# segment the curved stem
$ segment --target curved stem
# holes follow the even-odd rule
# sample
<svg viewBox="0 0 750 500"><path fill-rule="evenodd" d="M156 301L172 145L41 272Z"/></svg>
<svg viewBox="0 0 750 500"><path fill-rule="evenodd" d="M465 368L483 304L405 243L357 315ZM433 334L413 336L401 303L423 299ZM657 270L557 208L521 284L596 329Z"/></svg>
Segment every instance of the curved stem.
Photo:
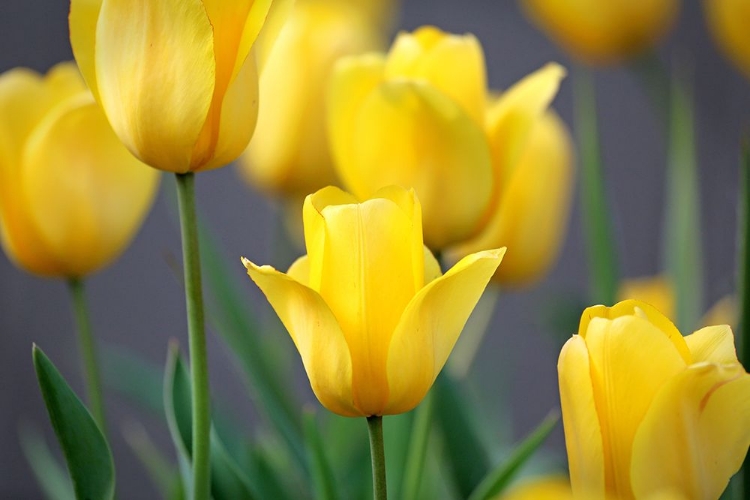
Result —
<svg viewBox="0 0 750 500"><path fill-rule="evenodd" d="M200 262L195 204L194 173L176 174L182 239L184 274L188 327L192 390L192 436L193 500L208 500L210 495L210 406L207 355L206 348Z"/></svg>
<svg viewBox="0 0 750 500"><path fill-rule="evenodd" d="M87 393L87 398L92 415L99 426L103 434L107 434L101 378L96 345L92 330L86 301L83 281L72 277L68 282L73 305L74 314L78 329L78 337L79 347L82 359Z"/></svg>
<svg viewBox="0 0 750 500"><path fill-rule="evenodd" d="M371 457L373 480L373 484L374 500L387 500L387 495L386 472L383 435L382 420L382 416L369 416L367 420L371 452Z"/></svg>

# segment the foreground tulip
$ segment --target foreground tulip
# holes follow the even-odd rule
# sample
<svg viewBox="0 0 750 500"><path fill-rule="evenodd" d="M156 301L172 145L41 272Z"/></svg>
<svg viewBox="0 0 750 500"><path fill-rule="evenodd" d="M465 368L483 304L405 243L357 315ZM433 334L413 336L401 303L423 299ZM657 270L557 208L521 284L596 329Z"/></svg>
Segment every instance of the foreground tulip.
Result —
<svg viewBox="0 0 750 500"><path fill-rule="evenodd" d="M750 32L750 0L703 0L704 8L708 24L714 38L727 57L744 73L746 77L750 78L750 45L748 41L748 32Z"/></svg>
<svg viewBox="0 0 750 500"><path fill-rule="evenodd" d="M493 184L490 149L484 133L486 97L486 82L484 56L477 40L472 35L458 36L444 33L433 27L422 27L412 34L403 33L398 36L387 56L373 54L340 60L334 71L328 95L329 129L333 153L339 175L346 188L360 199L366 199L385 186L395 184L415 189L424 210L424 236L426 244L435 251L464 240L477 233L490 200Z"/></svg>
<svg viewBox="0 0 750 500"><path fill-rule="evenodd" d="M267 193L302 199L306 195L328 185L336 184L336 177L329 148L325 116L325 95L330 74L335 61L342 56L360 53L380 47L382 36L369 20L364 11L354 7L349 2L325 0L300 0L295 5L291 15L268 54L259 55L266 60L260 82L260 105L256 130L248 149L242 158L242 172L249 182Z"/></svg>
<svg viewBox="0 0 750 500"><path fill-rule="evenodd" d="M575 1L561 0L520 0L528 15L539 27L573 56L588 63L602 63L615 62L635 55L653 45L673 23L679 8L679 0L579 0Z"/></svg>
<svg viewBox="0 0 750 500"><path fill-rule="evenodd" d="M122 252L137 231L152 202L158 182L158 173L145 167L122 146L88 91L74 64L64 63L54 67L44 78L28 69L15 69L0 75L0 234L3 248L11 260L20 267L37 275L67 278L81 278L106 266Z"/></svg>
<svg viewBox="0 0 750 500"><path fill-rule="evenodd" d="M495 179L493 194L487 221L478 235L451 251L451 255L462 256L480 249L507 246L509 251L493 278L494 282L506 285L528 284L544 275L555 261L563 240L571 204L573 179L573 164L572 141L566 126L548 106L556 94L564 70L556 64L550 64L520 81L489 105L487 123L487 134L490 141Z"/></svg>
<svg viewBox="0 0 750 500"><path fill-rule="evenodd" d="M422 400L445 363L468 317L501 260L504 250L485 251L468 256L443 275L431 253L423 247L420 205L413 192L395 187L385 188L363 203L336 188L329 187L307 197L303 210L307 255L295 262L286 274L243 260L249 275L264 293L291 335L299 351L314 392L325 408L345 416L376 416L408 412Z"/></svg>
<svg viewBox="0 0 750 500"><path fill-rule="evenodd" d="M623 301L613 307L595 306L584 311L579 330L563 347L558 366L563 419L573 492L583 498L683 498L718 499L730 478L740 467L750 444L750 378L736 358L732 330L727 326L706 327L684 338L669 320L649 305L635 301Z"/></svg>
<svg viewBox="0 0 750 500"><path fill-rule="evenodd" d="M167 0L163 1L101 0L71 0L70 29L73 52L86 81L105 111L114 130L132 153L152 167L178 173L206 170L222 166L237 158L248 144L254 128L258 104L256 63L252 52L253 44L271 9L280 10L279 5L289 3L254 0Z"/></svg>

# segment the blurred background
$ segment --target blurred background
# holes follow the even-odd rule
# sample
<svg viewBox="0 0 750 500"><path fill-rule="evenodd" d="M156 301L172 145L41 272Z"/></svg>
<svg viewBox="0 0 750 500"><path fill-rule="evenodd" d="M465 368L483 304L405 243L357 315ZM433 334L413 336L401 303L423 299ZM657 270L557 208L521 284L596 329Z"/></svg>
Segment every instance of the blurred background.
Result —
<svg viewBox="0 0 750 500"><path fill-rule="evenodd" d="M577 192L568 230L558 262L542 281L526 289L502 291L471 376L491 426L496 425L497 437L510 443L528 433L552 409L559 406L555 360L562 344L575 330L575 320L554 324L552 309L572 306L568 317L577 318L587 300L588 275ZM667 66L677 56L693 75L705 285L703 309L735 290L735 260L740 138L750 124L750 83L719 53L708 32L700 2L685 1L674 26L658 44L655 55ZM623 278L653 275L661 270L667 142L663 127L634 62L594 68L604 174ZM22 454L17 436L22 425L31 425L43 431L50 443L55 443L31 363L31 343L40 345L81 395L83 394L75 332L67 291L62 281L39 279L18 270L2 255L0 269L0 499L42 498ZM93 326L102 346L121 346L136 352L157 366L164 365L169 338L187 344L183 291L178 277L181 252L179 229L173 207L173 180L165 176L160 195L138 236L119 261L87 280ZM515 1L404 0L396 28L408 31L429 23L449 32L475 34L484 48L490 87L501 90L550 61L560 62L569 72L553 105L566 123L573 127L572 79L579 67L526 18ZM232 166L197 176L198 208L210 225L247 298L247 307L263 317L274 318L269 306L245 274L240 255L259 263L288 264L297 254L280 256L273 250L282 216L277 202L251 188ZM43 72L59 61L73 59L68 38L68 3L50 0L4 0L0 6L0 73L21 65ZM120 498L149 498L155 496L140 465L118 431L137 420L171 456L171 445L162 419L140 411L126 399L109 391L107 401ZM209 331L209 359L213 396L250 430L259 418L224 345ZM290 369L295 370L299 399L317 405L296 356ZM560 427L544 447L563 463L564 443ZM277 327L280 342L289 344L288 336Z"/></svg>

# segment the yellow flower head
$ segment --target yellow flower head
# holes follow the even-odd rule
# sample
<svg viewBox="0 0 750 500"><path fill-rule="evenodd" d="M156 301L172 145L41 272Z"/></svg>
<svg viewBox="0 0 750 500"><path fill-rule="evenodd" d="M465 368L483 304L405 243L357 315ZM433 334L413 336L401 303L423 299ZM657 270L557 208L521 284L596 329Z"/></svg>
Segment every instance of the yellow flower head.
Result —
<svg viewBox="0 0 750 500"><path fill-rule="evenodd" d="M422 400L445 363L464 325L490 278L501 261L505 249L486 251L468 256L442 276L436 260L423 244L420 205L414 193L398 187L387 187L360 204L353 196L329 186L306 198L303 211L307 255L296 261L285 275L268 266L258 266L243 258L249 275L264 293L294 340L317 398L329 410L345 416L366 416L402 413L412 409Z"/></svg>
<svg viewBox="0 0 750 500"><path fill-rule="evenodd" d="M256 119L258 102L256 61L251 51L256 38L268 16L273 31L281 14L272 17L269 12L282 12L289 0L164 0L71 0L70 29L73 52L86 81L103 108L114 130L130 151L144 162L158 169L181 173L215 168L224 165L239 156L250 140Z"/></svg>
<svg viewBox="0 0 750 500"><path fill-rule="evenodd" d="M490 149L484 131L486 96L485 62L481 47L475 37L446 34L433 27L423 27L412 33L400 33L387 56L372 54L341 59L334 69L328 97L328 123L334 160L343 183L358 199L366 199L382 187L394 184L414 188L420 198L424 212L424 239L430 248L439 249L466 239L478 230L492 193L493 181Z"/></svg>
<svg viewBox="0 0 750 500"><path fill-rule="evenodd" d="M652 306L628 299L612 307L596 306L584 310L579 330L563 347L558 364L563 419L573 492L583 498L718 498L732 476L740 467L750 444L750 378L736 358L732 330L727 325L706 327L684 338L672 323Z"/></svg>
<svg viewBox="0 0 750 500"><path fill-rule="evenodd" d="M575 57L589 63L595 64L615 62L628 58L653 45L673 23L679 9L679 0L521 0L522 5L531 19L554 40Z"/></svg>
<svg viewBox="0 0 750 500"><path fill-rule="evenodd" d="M0 240L7 255L16 265L38 275L64 277L81 277L106 265L119 255L134 235L152 202L158 182L158 173L145 167L122 146L72 63L64 63L54 67L44 78L30 70L19 68L0 75Z"/></svg>
<svg viewBox="0 0 750 500"><path fill-rule="evenodd" d="M748 43L748 34L750 30L750 0L704 0L703 2L708 25L719 47L734 64L744 73L746 77L750 78L750 43Z"/></svg>

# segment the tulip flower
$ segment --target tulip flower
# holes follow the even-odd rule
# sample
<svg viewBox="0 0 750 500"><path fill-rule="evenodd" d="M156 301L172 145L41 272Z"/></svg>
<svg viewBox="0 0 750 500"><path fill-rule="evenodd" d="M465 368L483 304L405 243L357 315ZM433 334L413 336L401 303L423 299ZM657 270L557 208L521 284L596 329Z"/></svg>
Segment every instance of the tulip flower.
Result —
<svg viewBox="0 0 750 500"><path fill-rule="evenodd" d="M547 476L542 476L524 480L510 488L503 495L499 496L499 500L573 500L573 495L571 489L570 482L567 477Z"/></svg>
<svg viewBox="0 0 750 500"><path fill-rule="evenodd" d="M61 63L43 77L30 70L19 68L0 75L0 232L3 249L16 265L37 275L67 278L81 278L106 266L120 254L133 237L152 203L158 182L158 173L145 167L127 151L119 141L72 63Z"/></svg>
<svg viewBox="0 0 750 500"><path fill-rule="evenodd" d="M252 52L253 44L272 8L275 13L288 3L256 0L167 0L158 2L123 0L71 0L70 30L73 52L86 81L104 110L114 130L131 152L145 163L158 169L179 173L207 170L225 165L240 155L251 138L257 114L258 90L256 62Z"/></svg>
<svg viewBox="0 0 750 500"><path fill-rule="evenodd" d="M326 0L302 0L296 3L290 16L268 54L263 53L259 56L266 61L260 80L260 106L256 131L246 152L242 157L241 171L248 182L266 192L301 199L308 194L337 181L329 148L325 124L325 95L330 74L335 61L342 56L373 50L380 46L382 36L366 16L364 10L353 7L350 3ZM261 44L265 50L268 44Z"/></svg>
<svg viewBox="0 0 750 500"><path fill-rule="evenodd" d="M436 260L423 244L420 205L414 192L392 186L379 191L371 198L359 204L353 196L333 187L325 188L306 198L303 210L305 240L308 254L295 262L286 274L267 266L258 266L243 258L249 275L263 292L291 335L300 354L315 395L328 410L344 416L378 416L409 411L422 400L445 363L467 319L502 258L505 249L484 251L467 256L442 276Z"/></svg>
<svg viewBox="0 0 750 500"><path fill-rule="evenodd" d="M487 133L491 146L495 182L487 221L477 236L451 250L449 254L460 256L485 248L507 246L509 250L503 266L498 269L492 281L505 285L527 284L545 274L556 260L564 236L571 204L573 181L573 163L572 142L567 127L548 107L557 92L564 70L556 64L550 64L523 79L490 103L487 121Z"/></svg>
<svg viewBox="0 0 750 500"><path fill-rule="evenodd" d="M565 0L521 0L522 5L530 19L544 32L573 56L587 63L596 64L614 62L633 56L655 44L660 37L668 30L676 17L679 7L679 0L580 0L573 2Z"/></svg>
<svg viewBox="0 0 750 500"><path fill-rule="evenodd" d="M558 363L561 403L573 493L580 498L687 498L718 499L730 478L740 467L750 444L750 377L737 360L732 331L727 325L706 327L684 338L668 319L648 304L628 299L612 307L596 306L584 310L578 333L563 346Z"/></svg>
<svg viewBox="0 0 750 500"><path fill-rule="evenodd" d="M427 245L435 250L467 239L479 230L493 190L493 178L490 149L484 131L486 96L486 78L483 52L477 40L471 35L457 36L444 33L433 27L423 27L412 33L403 33L398 36L387 56L372 54L341 59L334 69L328 95L328 126L336 168L346 188L361 200L371 197L379 188L393 184L414 188L421 202L424 213L424 237Z"/></svg>
<svg viewBox="0 0 750 500"><path fill-rule="evenodd" d="M750 46L748 42L748 33L750 29L750 0L704 0L703 4L707 22L711 32L722 52L750 79Z"/></svg>

